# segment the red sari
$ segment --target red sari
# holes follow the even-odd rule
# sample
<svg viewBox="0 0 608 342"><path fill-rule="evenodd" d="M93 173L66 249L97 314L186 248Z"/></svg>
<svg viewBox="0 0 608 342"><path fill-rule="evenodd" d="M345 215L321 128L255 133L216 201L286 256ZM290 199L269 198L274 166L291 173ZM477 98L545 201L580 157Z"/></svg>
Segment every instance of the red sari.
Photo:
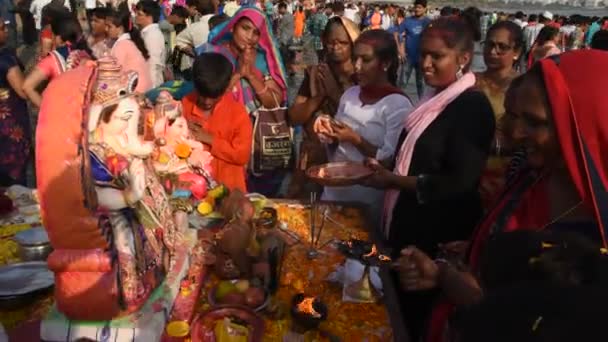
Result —
<svg viewBox="0 0 608 342"><path fill-rule="evenodd" d="M603 246L607 247L608 211L608 159L602 157L602 152L608 148L608 121L605 117L605 110L608 106L608 99L605 95L603 83L608 76L608 52L596 50L576 50L539 61L562 154L572 180L584 206L593 212L598 225ZM488 238L496 233L513 231L521 229L543 229L550 217L545 180L539 179L540 174L530 170L519 175L506 190L498 204L488 214L473 234L469 256L469 265L474 273L478 272L481 252ZM445 302L437 306L431 317L428 342L441 341L441 335L451 311L450 304Z"/></svg>

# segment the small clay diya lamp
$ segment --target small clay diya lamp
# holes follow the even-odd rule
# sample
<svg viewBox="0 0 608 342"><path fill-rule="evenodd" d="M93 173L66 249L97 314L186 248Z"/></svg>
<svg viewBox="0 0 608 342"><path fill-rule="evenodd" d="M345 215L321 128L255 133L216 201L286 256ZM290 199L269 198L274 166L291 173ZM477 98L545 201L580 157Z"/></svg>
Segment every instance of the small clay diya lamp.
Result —
<svg viewBox="0 0 608 342"><path fill-rule="evenodd" d="M317 329L320 323L326 320L328 312L328 308L319 298L310 296L305 296L302 292L294 296L292 300L291 313L294 332L301 333L312 330Z"/></svg>

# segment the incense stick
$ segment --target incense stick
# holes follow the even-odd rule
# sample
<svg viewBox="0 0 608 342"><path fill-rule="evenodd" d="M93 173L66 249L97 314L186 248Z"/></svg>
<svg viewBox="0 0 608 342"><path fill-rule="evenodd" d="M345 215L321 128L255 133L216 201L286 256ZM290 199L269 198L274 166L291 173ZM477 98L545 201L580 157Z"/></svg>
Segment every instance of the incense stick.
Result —
<svg viewBox="0 0 608 342"><path fill-rule="evenodd" d="M310 238L311 248L314 248L315 228L315 221L316 203L315 205L316 199L316 194L315 192L311 192L310 197L310 233L311 237Z"/></svg>

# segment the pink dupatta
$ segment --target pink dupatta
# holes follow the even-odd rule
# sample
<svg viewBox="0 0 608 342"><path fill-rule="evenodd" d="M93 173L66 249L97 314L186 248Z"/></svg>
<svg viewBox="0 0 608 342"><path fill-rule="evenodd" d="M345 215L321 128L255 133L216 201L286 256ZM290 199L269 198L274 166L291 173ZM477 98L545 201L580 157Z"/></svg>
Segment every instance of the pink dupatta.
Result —
<svg viewBox="0 0 608 342"><path fill-rule="evenodd" d="M404 126L407 133L397 156L395 167L393 171L396 175L407 176L416 143L419 138L427 128L443 111L452 101L465 91L475 85L476 80L473 72L469 72L442 91L434 96L426 96L412 113L406 117ZM389 236L393 210L396 204L400 191L396 189L388 189L385 194L383 224L385 236Z"/></svg>

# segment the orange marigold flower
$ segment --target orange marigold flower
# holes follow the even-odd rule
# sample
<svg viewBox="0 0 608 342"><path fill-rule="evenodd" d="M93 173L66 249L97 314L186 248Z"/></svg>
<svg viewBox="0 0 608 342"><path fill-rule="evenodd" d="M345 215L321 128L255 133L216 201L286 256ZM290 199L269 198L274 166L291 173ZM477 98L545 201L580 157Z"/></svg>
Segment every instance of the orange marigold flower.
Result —
<svg viewBox="0 0 608 342"><path fill-rule="evenodd" d="M183 143L179 143L175 148L175 153L179 158L184 159L188 158L192 152L192 148L187 144Z"/></svg>

